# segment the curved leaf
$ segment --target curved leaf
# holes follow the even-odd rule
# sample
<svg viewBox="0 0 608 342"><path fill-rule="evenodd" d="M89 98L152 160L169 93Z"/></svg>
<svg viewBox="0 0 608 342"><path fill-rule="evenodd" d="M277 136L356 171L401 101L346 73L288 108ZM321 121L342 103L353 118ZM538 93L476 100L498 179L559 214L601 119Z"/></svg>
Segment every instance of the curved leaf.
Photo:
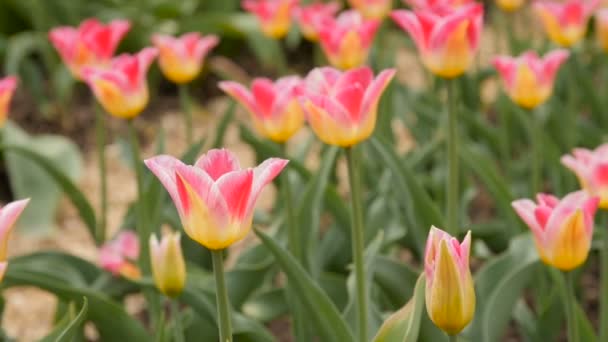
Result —
<svg viewBox="0 0 608 342"><path fill-rule="evenodd" d="M66 342L73 341L76 335L81 328L86 318L88 310L88 301L86 297L83 297L83 303L81 308L79 312L76 316L72 318L73 314L72 311L68 313L62 322L62 324L58 325L52 332L39 342Z"/></svg>

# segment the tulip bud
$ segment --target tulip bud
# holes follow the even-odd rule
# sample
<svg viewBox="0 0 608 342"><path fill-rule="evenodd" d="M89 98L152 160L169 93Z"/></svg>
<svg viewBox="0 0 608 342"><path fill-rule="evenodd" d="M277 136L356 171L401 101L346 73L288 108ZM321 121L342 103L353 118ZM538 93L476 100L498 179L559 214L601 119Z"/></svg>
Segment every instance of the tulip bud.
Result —
<svg viewBox="0 0 608 342"><path fill-rule="evenodd" d="M152 271L156 287L164 294L169 297L173 298L179 295L184 288L186 276L186 267L180 243L180 233L163 233L160 243L155 234L150 236L150 259L152 266Z"/></svg>
<svg viewBox="0 0 608 342"><path fill-rule="evenodd" d="M8 116L10 103L14 92L17 86L18 82L17 78L13 76L8 76L0 80L0 127L3 127L6 121Z"/></svg>
<svg viewBox="0 0 608 342"><path fill-rule="evenodd" d="M475 304L476 300L473 281L469 267L469 260L471 235L469 231L461 244L447 233L433 226L430 231L425 250L426 301L427 313L435 325L450 335L456 335L472 320L475 310Z"/></svg>

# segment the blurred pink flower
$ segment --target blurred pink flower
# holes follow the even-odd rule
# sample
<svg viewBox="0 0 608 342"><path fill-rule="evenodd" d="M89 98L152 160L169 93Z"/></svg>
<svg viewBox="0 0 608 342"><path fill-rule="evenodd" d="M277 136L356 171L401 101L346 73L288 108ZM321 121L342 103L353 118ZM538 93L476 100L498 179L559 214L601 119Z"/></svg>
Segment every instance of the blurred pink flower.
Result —
<svg viewBox="0 0 608 342"><path fill-rule="evenodd" d="M261 26L262 32L267 36L275 39L279 39L283 37L288 33L291 23L294 11L298 4L298 0L243 0L242 5L243 8L256 16Z"/></svg>
<svg viewBox="0 0 608 342"><path fill-rule="evenodd" d="M306 39L315 42L319 40L319 31L324 22L325 21L333 17L340 9L340 3L336 2L330 2L326 3L320 2L316 2L309 5L300 7L296 9L296 16L298 20L301 32Z"/></svg>
<svg viewBox="0 0 608 342"><path fill-rule="evenodd" d="M604 51L604 52L608 52L608 8L603 8L596 11L595 18L596 18L595 22L596 34L597 39L600 46Z"/></svg>
<svg viewBox="0 0 608 342"><path fill-rule="evenodd" d="M348 0L350 6L358 11L367 19L376 19L380 20L385 18L389 13L392 7L392 0Z"/></svg>
<svg viewBox="0 0 608 342"><path fill-rule="evenodd" d="M551 41L560 46L565 47L569 47L580 41L586 33L588 20L598 6L600 2L599 0L569 0L565 2L551 1L547 1L541 0L534 3L535 12L539 15L545 30Z"/></svg>
<svg viewBox="0 0 608 342"><path fill-rule="evenodd" d="M138 279L140 276L140 272L135 263L139 257L140 249L138 237L133 231L124 231L119 233L114 239L105 243L99 250L99 258L100 266L114 275L120 275L130 279Z"/></svg>
<svg viewBox="0 0 608 342"><path fill-rule="evenodd" d="M586 192L592 196L596 196L600 198L599 206L604 209L608 209L608 144L604 144L593 150L582 148L577 148L572 151L572 155L564 155L561 159L562 164L575 173L581 186Z"/></svg>
<svg viewBox="0 0 608 342"><path fill-rule="evenodd" d="M8 244L11 233L19 217L29 202L29 198L8 203L0 209L0 281L2 280L7 269L8 265Z"/></svg>
<svg viewBox="0 0 608 342"><path fill-rule="evenodd" d="M18 79L14 76L8 76L0 80L0 128L4 126L8 116L10 104L15 90L16 90L18 83Z"/></svg>

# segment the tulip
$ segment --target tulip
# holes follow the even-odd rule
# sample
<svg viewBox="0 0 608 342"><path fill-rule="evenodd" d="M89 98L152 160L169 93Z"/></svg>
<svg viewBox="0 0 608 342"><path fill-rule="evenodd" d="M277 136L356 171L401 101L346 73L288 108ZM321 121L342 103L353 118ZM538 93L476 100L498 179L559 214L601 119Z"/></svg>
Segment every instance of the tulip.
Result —
<svg viewBox="0 0 608 342"><path fill-rule="evenodd" d="M153 275L156 286L162 293L169 297L173 298L179 295L184 288L186 276L186 267L180 243L180 233L164 233L160 242L154 234L150 236L150 257Z"/></svg>
<svg viewBox="0 0 608 342"><path fill-rule="evenodd" d="M503 84L508 95L512 100L520 106L527 109L532 109L542 104L549 98L552 93L556 74L562 63L568 58L569 54L567 50L559 49L546 54L542 59L533 51L527 52L518 57L500 56L494 59L493 63L503 80Z"/></svg>
<svg viewBox="0 0 608 342"><path fill-rule="evenodd" d="M135 264L139 256L140 250L139 241L137 235L131 231L125 231L119 233L114 239L105 243L100 249L99 254L100 266L111 273L116 276L121 275L126 278L131 279L139 279L141 276L139 268Z"/></svg>
<svg viewBox="0 0 608 342"><path fill-rule="evenodd" d="M83 75L85 80L92 90L97 99L108 113L120 118L130 119L141 113L149 101L149 92L146 78L147 70L157 54L157 49L153 48L146 48L134 55L124 54L112 59L110 67L106 69L98 68L87 68L83 69Z"/></svg>
<svg viewBox="0 0 608 342"><path fill-rule="evenodd" d="M358 11L367 19L376 19L380 20L385 18L389 13L391 9L392 5L392 0L348 0L350 6Z"/></svg>
<svg viewBox="0 0 608 342"><path fill-rule="evenodd" d="M300 85L301 79L295 76L279 78L274 84L271 80L264 78L258 78L253 81L250 91L238 83L229 81L220 82L219 87L242 104L251 114L256 128L260 134L276 142L283 143L292 137L302 126L304 122L304 114L302 109L296 96L296 88Z"/></svg>
<svg viewBox="0 0 608 342"><path fill-rule="evenodd" d="M340 8L340 4L337 2L324 3L318 2L307 6L299 7L296 12L296 16L298 20L301 31L304 37L310 41L315 42L319 41L319 31L324 22L335 15Z"/></svg>
<svg viewBox="0 0 608 342"><path fill-rule="evenodd" d="M395 69L383 70L375 79L372 70L368 67L363 67L344 72L328 67L312 69L305 81L302 89L303 95L301 99L308 121L316 135L326 144L348 147L352 146L368 138L372 133L375 127L378 103L382 94L395 74Z"/></svg>
<svg viewBox="0 0 608 342"><path fill-rule="evenodd" d="M604 144L593 150L582 148L577 148L573 150L572 155L564 155L561 159L562 164L575 173L582 188L590 195L600 197L599 207L603 209L608 209L608 144Z"/></svg>
<svg viewBox="0 0 608 342"><path fill-rule="evenodd" d="M243 8L256 16L261 26L262 32L267 36L271 38L278 39L282 38L288 33L291 23L291 18L299 0L244 0L242 3Z"/></svg>
<svg viewBox="0 0 608 342"><path fill-rule="evenodd" d="M433 226L430 231L425 250L426 303L427 313L435 325L450 335L457 335L472 320L475 310L476 299L473 282L469 266L471 235L470 230L467 234L462 243L447 233Z"/></svg>
<svg viewBox="0 0 608 342"><path fill-rule="evenodd" d="M9 106L13 96L15 90L18 84L18 79L13 76L8 76L0 80L0 127L3 127L7 119L8 114L9 110Z"/></svg>
<svg viewBox="0 0 608 342"><path fill-rule="evenodd" d="M166 77L173 82L178 84L182 84L190 82L200 74L204 59L211 49L217 45L219 41L218 37L214 35L202 36L197 32L191 32L176 38L171 36L158 34L152 35L152 42L159 52L159 65L161 70Z"/></svg>
<svg viewBox="0 0 608 342"><path fill-rule="evenodd" d="M241 169L236 156L227 150L213 149L203 156L192 166L186 165L174 157L162 155L145 160L145 164L159 179L169 193L177 209L186 233L195 241L211 250L221 250L244 238L251 228L254 205L263 188L277 176L289 161L277 158L271 158L254 168Z"/></svg>
<svg viewBox="0 0 608 342"><path fill-rule="evenodd" d="M543 23L544 29L551 41L560 46L565 47L569 47L580 41L586 33L588 20L599 3L599 0L593 0L589 1L581 0L569 0L565 2L543 1L538 1L534 3L534 8Z"/></svg>
<svg viewBox="0 0 608 342"><path fill-rule="evenodd" d="M444 78L454 78L463 74L471 63L478 48L482 28L483 14L483 7L479 4L470 4L454 9L438 11L422 10L418 11L396 10L391 13L391 17L401 28L409 33L418 48L422 63L433 73Z"/></svg>
<svg viewBox="0 0 608 342"><path fill-rule="evenodd" d="M593 218L600 201L599 197L592 197L582 190L568 195L561 200L551 195L543 194L537 194L537 204L528 199L515 200L512 204L513 208L532 231L538 252L542 261L546 264L564 271L572 270L585 262L590 249L593 230Z"/></svg>
<svg viewBox="0 0 608 342"><path fill-rule="evenodd" d="M473 2L473 0L404 0L405 3L411 7L416 10L428 10L436 12L448 11L448 10L460 7L469 4Z"/></svg>
<svg viewBox="0 0 608 342"><path fill-rule="evenodd" d="M8 266L8 244L11 233L17 220L29 202L29 198L28 199L20 200L9 203L0 209L0 281L2 280Z"/></svg>
<svg viewBox="0 0 608 342"><path fill-rule="evenodd" d="M497 6L503 11L509 13L517 11L520 7L521 8L524 3L524 0L496 0L496 1Z"/></svg>
<svg viewBox="0 0 608 342"><path fill-rule="evenodd" d="M320 26L319 35L321 46L331 65L338 68L345 70L361 66L366 62L376 32L380 24L380 20L365 20L360 13L354 10L349 10L342 13L336 18L329 18Z"/></svg>
<svg viewBox="0 0 608 342"><path fill-rule="evenodd" d="M604 52L608 52L608 8L604 8L596 11L596 33L598 42L600 46L604 51Z"/></svg>
<svg viewBox="0 0 608 342"><path fill-rule="evenodd" d="M110 61L113 56L118 45L130 28L130 23L125 20L115 20L106 25L103 24L94 18L83 21L78 28L65 26L54 28L49 33L49 39L59 53L63 61L68 67L75 78L83 80L82 70L86 67L106 67L110 65Z"/></svg>

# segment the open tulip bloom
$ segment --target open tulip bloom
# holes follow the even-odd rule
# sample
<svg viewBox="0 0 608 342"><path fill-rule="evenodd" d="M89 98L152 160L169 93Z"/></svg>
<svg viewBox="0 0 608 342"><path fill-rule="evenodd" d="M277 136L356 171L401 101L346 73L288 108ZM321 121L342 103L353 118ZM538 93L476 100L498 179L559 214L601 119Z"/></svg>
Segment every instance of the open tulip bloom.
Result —
<svg viewBox="0 0 608 342"><path fill-rule="evenodd" d="M209 51L218 44L219 38L214 35L202 36L197 32L185 33L180 37L175 37L167 35L155 34L152 38L152 42L159 51L159 65L164 75L170 80L175 83L180 84L188 83L198 76L202 68L204 60Z"/></svg>
<svg viewBox="0 0 608 342"><path fill-rule="evenodd" d="M0 209L0 282L3 278L8 266L8 244L11 233L17 220L29 202L29 198L28 199L20 200L9 203Z"/></svg>
<svg viewBox="0 0 608 342"><path fill-rule="evenodd" d="M252 116L254 124L260 134L274 141L282 143L291 138L302 126L304 122L304 116L303 111L297 97L296 91L301 82L300 78L296 76L282 77L275 82L265 78L258 78L253 81L250 91L243 86L235 82L229 81L220 82L219 87L243 105Z"/></svg>
<svg viewBox="0 0 608 342"><path fill-rule="evenodd" d="M309 123L318 138L326 144L344 147L350 147L368 138L372 133L375 127L378 103L382 94L395 74L395 69L384 70L375 79L371 68L363 67L344 72L328 67L313 69L306 78L302 88L302 95L301 100Z"/></svg>
<svg viewBox="0 0 608 342"><path fill-rule="evenodd" d="M588 20L599 4L599 0L569 0L565 2L549 1L538 1L534 3L534 8L541 20L545 31L551 41L560 46L565 47L569 47L580 41L586 33Z"/></svg>
<svg viewBox="0 0 608 342"><path fill-rule="evenodd" d="M370 19L376 19L380 20L385 18L389 13L392 7L392 0L348 0L350 6L360 12L365 18Z"/></svg>
<svg viewBox="0 0 608 342"><path fill-rule="evenodd" d="M478 48L483 22L483 7L479 4L470 4L451 9L445 8L436 11L426 10L417 10L413 11L403 10L396 10L391 13L391 17L403 30L407 31L417 46L422 63L433 73L444 78L454 78L463 74L471 63Z"/></svg>
<svg viewBox="0 0 608 342"><path fill-rule="evenodd" d="M593 150L578 148L574 149L571 155L564 155L561 159L562 164L575 173L582 188L590 195L599 197L600 200L599 205L602 209L608 209L608 144L604 144Z"/></svg>
<svg viewBox="0 0 608 342"><path fill-rule="evenodd" d="M251 227L255 202L263 189L269 183L279 174L289 161L277 158L271 158L254 168L241 169L237 157L227 150L214 149L205 154L192 166L186 165L174 157L163 155L147 159L144 164L157 176L168 192L178 210L185 232L195 241L211 250L222 250L245 237Z"/></svg>
<svg viewBox="0 0 608 342"><path fill-rule="evenodd" d="M149 97L149 92L147 82L147 72L151 64L158 52L156 48L146 48L134 55L127 54L123 54L111 60L110 68L85 68L83 71L84 78L92 90L96 98L106 111L112 115L121 118L130 119L140 114L148 103Z"/></svg>
<svg viewBox="0 0 608 342"><path fill-rule="evenodd" d="M334 16L340 10L340 3L336 2L330 2L326 3L320 2L316 2L309 5L297 8L295 13L303 36L310 41L315 42L319 40L319 31L325 20Z"/></svg>
<svg viewBox="0 0 608 342"><path fill-rule="evenodd" d="M473 282L469 266L469 261L471 238L472 233L468 232L462 243L442 230L432 226L426 244L424 264L426 280L426 301L427 313L435 325L450 335L457 335L472 320L475 310L476 300Z"/></svg>
<svg viewBox="0 0 608 342"><path fill-rule="evenodd" d="M52 29L49 33L49 39L59 53L64 63L68 66L74 77L81 80L83 79L82 70L86 67L108 67L117 47L119 43L130 28L130 22L123 20L115 20L105 25L100 22L95 18L84 20L77 28L64 26Z"/></svg>
<svg viewBox="0 0 608 342"><path fill-rule="evenodd" d="M505 90L508 95L515 103L524 108L528 109L532 109L544 103L552 94L557 72L562 63L568 58L569 54L568 50L558 49L548 53L542 58L537 55L534 51L527 52L518 57L502 56L496 57L493 62L494 65L502 79Z"/></svg>
<svg viewBox="0 0 608 342"><path fill-rule="evenodd" d="M338 15L337 18L329 18L324 21L319 30L319 37L321 46L331 65L341 69L346 70L361 66L366 62L375 35L380 25L380 21L375 19L364 19L362 15L355 10L348 10Z"/></svg>
<svg viewBox="0 0 608 342"><path fill-rule="evenodd" d="M591 244L594 225L593 220L600 201L599 197L592 197L582 190L567 195L561 200L551 195L543 194L537 195L537 202L527 199L515 200L512 205L517 213L532 231L540 258L546 264L565 271L574 270L586 261Z"/></svg>
<svg viewBox="0 0 608 342"><path fill-rule="evenodd" d="M244 0L242 3L242 7L247 11L255 15L259 22L263 33L267 36L275 39L279 39L285 36L289 31L294 11L298 4L298 0Z"/></svg>
<svg viewBox="0 0 608 342"><path fill-rule="evenodd" d="M428 10L436 12L447 11L445 10L453 9L469 4L473 2L473 0L402 0L405 4L416 10Z"/></svg>
<svg viewBox="0 0 608 342"><path fill-rule="evenodd" d="M8 76L0 80L0 127L3 127L5 123L8 116L10 104L14 93L17 87L18 83L18 79L13 76Z"/></svg>

